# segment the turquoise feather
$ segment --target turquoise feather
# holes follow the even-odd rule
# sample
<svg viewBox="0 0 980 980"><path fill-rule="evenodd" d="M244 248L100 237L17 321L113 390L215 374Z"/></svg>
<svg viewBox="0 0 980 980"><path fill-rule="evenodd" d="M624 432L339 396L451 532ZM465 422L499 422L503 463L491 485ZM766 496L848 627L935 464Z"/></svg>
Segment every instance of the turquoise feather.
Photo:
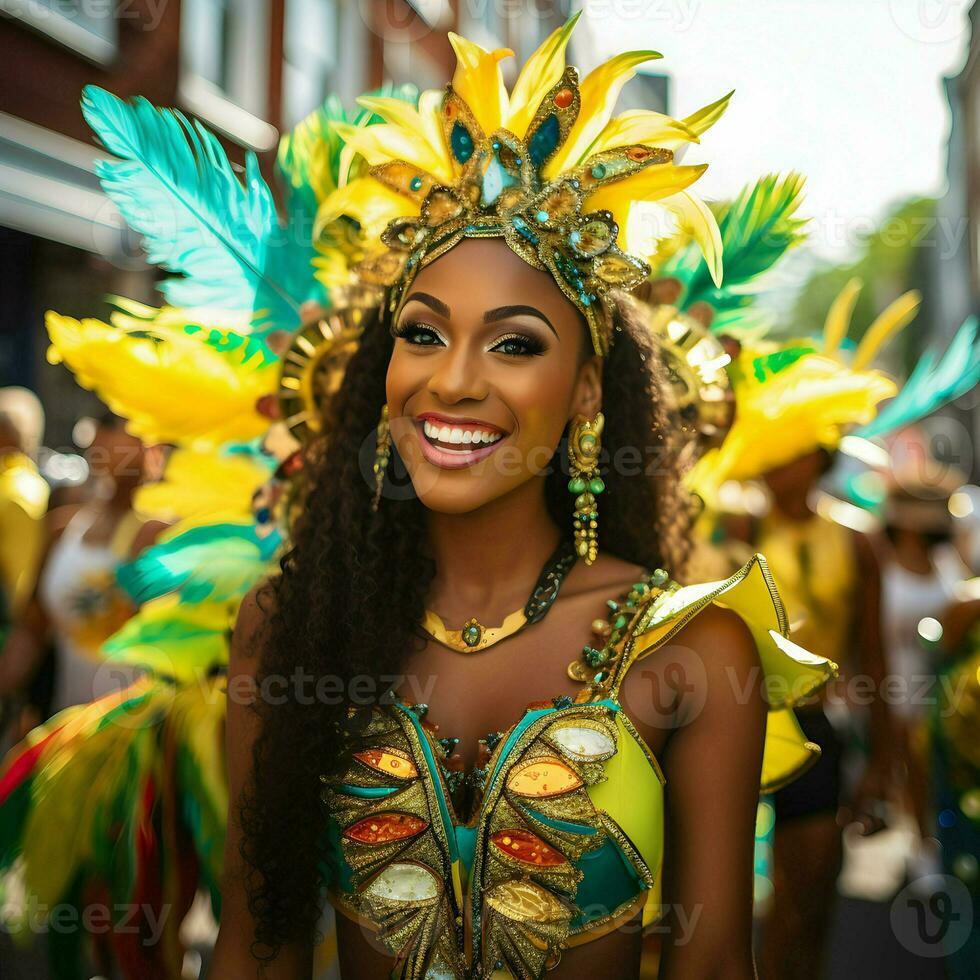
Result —
<svg viewBox="0 0 980 980"><path fill-rule="evenodd" d="M240 597L261 577L282 542L282 536L278 530L259 538L255 524L215 524L191 528L167 541L149 547L117 570L117 580L138 605L171 593L180 593L180 602L197 603L208 601L221 602Z"/></svg>
<svg viewBox="0 0 980 980"><path fill-rule="evenodd" d="M978 335L978 320L971 316L960 327L946 351L941 357L934 351L927 351L921 358L899 394L888 403L871 423L857 430L854 434L864 438L881 437L917 421L969 391L980 383L980 339Z"/></svg>
<svg viewBox="0 0 980 980"><path fill-rule="evenodd" d="M85 86L81 107L86 120L106 148L122 159L100 161L96 166L103 188L135 231L142 235L149 261L178 276L165 280L160 287L169 305L256 311L263 327L291 329L297 323L299 307L314 279L308 262L296 283L290 237L280 228L271 191L262 176L254 153L247 153L243 186L218 140L198 123L192 123L177 110L157 109L142 97L127 103L94 86Z"/></svg>

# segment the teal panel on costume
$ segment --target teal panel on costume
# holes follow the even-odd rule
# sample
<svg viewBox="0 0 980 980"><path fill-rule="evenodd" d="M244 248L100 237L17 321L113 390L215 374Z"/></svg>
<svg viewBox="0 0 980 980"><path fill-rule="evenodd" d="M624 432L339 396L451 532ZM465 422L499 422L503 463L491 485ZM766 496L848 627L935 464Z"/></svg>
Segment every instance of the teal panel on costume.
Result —
<svg viewBox="0 0 980 980"><path fill-rule="evenodd" d="M349 795L367 799L378 799L386 797L398 792L399 787L363 787L350 784L343 784L338 787L339 791Z"/></svg>
<svg viewBox="0 0 980 980"><path fill-rule="evenodd" d="M585 875L576 892L575 903L582 912L571 922L572 930L577 929L590 922L608 915L629 902L646 889L643 881L636 873L617 844L608 837L601 847L584 855L572 863Z"/></svg>
<svg viewBox="0 0 980 980"><path fill-rule="evenodd" d="M350 893L354 889L352 869L345 859L341 845L341 828L333 815L328 815L326 823L325 835L326 839L326 858L318 863L318 868L323 880L328 886L337 888L346 893Z"/></svg>
<svg viewBox="0 0 980 980"><path fill-rule="evenodd" d="M596 828L582 824L558 819L547 816L532 808L524 805L522 809L534 819L545 825L564 832L582 835L595 835L597 832Z"/></svg>
<svg viewBox="0 0 980 980"><path fill-rule="evenodd" d="M438 765L432 753L427 737L415 715L405 706L399 704L395 705L409 720L414 728L425 759L425 763L429 770L431 784L438 801L443 827L445 831L448 844L450 861L454 862L459 859L459 855L453 825L443 793L442 782L440 778Z"/></svg>
<svg viewBox="0 0 980 980"><path fill-rule="evenodd" d="M475 854L477 826L470 827L458 826L455 833L460 861L465 870L467 878L471 875Z"/></svg>

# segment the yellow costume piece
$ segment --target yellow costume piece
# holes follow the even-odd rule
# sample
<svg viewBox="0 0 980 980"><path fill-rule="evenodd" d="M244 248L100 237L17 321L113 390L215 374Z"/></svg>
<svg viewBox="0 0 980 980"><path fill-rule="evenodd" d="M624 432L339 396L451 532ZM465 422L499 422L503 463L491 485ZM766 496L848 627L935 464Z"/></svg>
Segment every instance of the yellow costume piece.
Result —
<svg viewBox="0 0 980 980"><path fill-rule="evenodd" d="M49 487L30 458L19 451L0 454L0 576L10 618L15 617L33 591L44 538L43 522L49 497Z"/></svg>
<svg viewBox="0 0 980 980"><path fill-rule="evenodd" d="M647 923L658 916L664 840L664 778L660 765L619 701L620 686L633 664L657 651L711 603L733 610L747 623L757 644L770 710L762 775L763 791L783 785L816 759L820 749L803 738L789 708L836 673L836 665L789 642L787 618L764 559L757 555L728 580L687 586L646 587L647 576L618 608L628 622L606 663L584 685L578 697L531 703L520 720L500 736L485 768L472 817L463 821L453 811L446 749L424 722L425 706L395 705L378 709L359 740L346 773L326 786L336 908L374 930L403 965L401 978L464 977L479 962L484 975L540 976L560 949L601 937L642 910Z"/></svg>
<svg viewBox="0 0 980 980"><path fill-rule="evenodd" d="M921 299L915 291L904 294L887 307L869 327L849 361L839 349L846 334L860 282L853 279L830 307L825 323L822 342L794 341L782 345L766 344L743 348L732 370L737 409L735 421L721 446L706 453L690 473L689 484L709 503L717 500L718 490L726 480L750 480L819 448L836 449L848 428L872 421L880 402L897 394L898 386L884 374L868 366L883 344L913 319Z"/></svg>
<svg viewBox="0 0 980 980"><path fill-rule="evenodd" d="M847 648L853 607L858 584L853 531L820 515L814 515L806 521L790 520L773 511L761 521L754 544L766 557L786 606L794 641L841 664L851 662L852 654Z"/></svg>

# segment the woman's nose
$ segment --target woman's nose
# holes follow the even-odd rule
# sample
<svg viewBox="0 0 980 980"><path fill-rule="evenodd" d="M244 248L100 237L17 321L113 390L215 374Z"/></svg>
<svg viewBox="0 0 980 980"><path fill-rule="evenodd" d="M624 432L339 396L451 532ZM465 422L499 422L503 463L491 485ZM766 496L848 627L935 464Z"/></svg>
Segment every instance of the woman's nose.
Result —
<svg viewBox="0 0 980 980"><path fill-rule="evenodd" d="M467 399L481 400L486 397L488 384L480 363L479 352L471 351L465 346L460 345L441 352L433 361L433 370L428 382L428 390L445 403L452 404Z"/></svg>

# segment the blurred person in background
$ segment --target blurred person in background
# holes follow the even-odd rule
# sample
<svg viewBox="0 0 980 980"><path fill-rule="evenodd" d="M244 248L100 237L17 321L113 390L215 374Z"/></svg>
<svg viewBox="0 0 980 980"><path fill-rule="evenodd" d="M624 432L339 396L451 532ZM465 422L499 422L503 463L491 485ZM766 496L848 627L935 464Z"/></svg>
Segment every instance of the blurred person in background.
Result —
<svg viewBox="0 0 980 980"><path fill-rule="evenodd" d="M835 899L835 887L843 856L840 819L859 822L866 834L883 827L877 804L887 797L892 781L891 724L887 706L877 694L884 670L880 617L880 571L875 549L868 537L815 512L813 503L818 484L833 462L833 453L821 448L764 472L763 480L771 495L771 508L763 518L747 521L748 543L766 556L787 608L794 642L840 665L844 678L861 674L874 680L875 693L870 704L870 751L866 771L852 799L842 806L842 760L845 742L826 712L826 696L797 704L795 713L806 737L822 749L818 761L794 783L775 793L774 882L778 912L766 921L762 951L765 977L799 980L819 977Z"/></svg>
<svg viewBox="0 0 980 980"><path fill-rule="evenodd" d="M51 638L55 647L54 687L47 713L30 703L14 723L13 738L19 738L44 718L72 704L81 704L130 682L132 671L104 668L99 656L100 645L129 619L136 609L116 581L116 568L152 543L166 524L145 520L133 507L133 496L144 479L148 455L142 443L126 431L123 420L107 412L97 421L85 455L90 468L89 491L86 501L58 508L48 516L46 542L35 589L12 628L0 656L0 699L23 698L42 661L46 642Z"/></svg>
<svg viewBox="0 0 980 980"><path fill-rule="evenodd" d="M0 627L5 635L13 618L17 617L32 592L44 539L43 523L49 499L48 485L38 470L36 462L44 427L44 413L38 398L27 389L12 387L0 390Z"/></svg>
<svg viewBox="0 0 980 980"><path fill-rule="evenodd" d="M902 803L917 824L920 840L909 871L912 879L938 869L938 856L926 844L935 832L935 816L929 792L926 724L929 706L934 696L938 666L935 650L939 621L956 597L958 585L971 575L952 542L953 522L948 505L951 494L965 482L961 473L949 472L936 481L927 480L918 474L894 473L884 509L885 531L888 547L882 570L882 617L888 673L903 680L903 696L894 701L893 712L907 770Z"/></svg>

